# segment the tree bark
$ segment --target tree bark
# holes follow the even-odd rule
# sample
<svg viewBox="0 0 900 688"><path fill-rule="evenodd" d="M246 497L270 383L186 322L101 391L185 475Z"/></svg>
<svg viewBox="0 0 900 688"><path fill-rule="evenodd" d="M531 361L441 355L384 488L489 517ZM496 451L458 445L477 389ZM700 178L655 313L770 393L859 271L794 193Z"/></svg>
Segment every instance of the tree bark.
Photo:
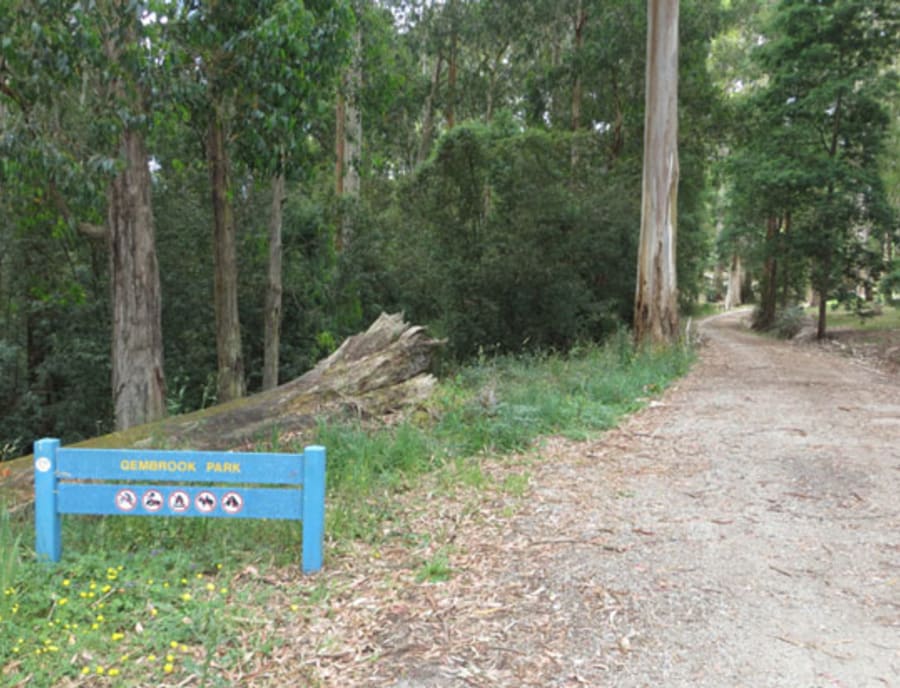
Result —
<svg viewBox="0 0 900 688"><path fill-rule="evenodd" d="M278 173L272 179L272 196L269 222L268 243L269 254L267 287L265 307L264 340L263 391L277 387L279 374L280 332L282 317L282 253L283 204L285 200L285 177L283 173Z"/></svg>
<svg viewBox="0 0 900 688"><path fill-rule="evenodd" d="M337 143L339 165L337 185L338 196L343 200L340 214L337 241L337 251L348 250L353 240L355 213L352 208L343 207L358 201L361 187L360 167L362 144L362 116L360 103L362 87L362 39L361 30L358 25L353 37L353 53L350 66L344 76L344 92L339 98L339 110L338 139Z"/></svg>
<svg viewBox="0 0 900 688"><path fill-rule="evenodd" d="M446 118L447 129L452 130L455 126L455 108L457 96L457 82L458 66L457 62L458 38L454 32L452 36L448 64L447 89Z"/></svg>
<svg viewBox="0 0 900 688"><path fill-rule="evenodd" d="M217 113L213 113L210 119L207 138L207 151L214 221L213 234L214 258L214 301L218 371L217 392L219 402L226 402L244 395L245 387L238 303L236 232L230 198L230 174L224 127Z"/></svg>
<svg viewBox="0 0 900 688"><path fill-rule="evenodd" d="M427 160L431 147L431 141L433 136L434 120L434 105L439 88L443 62L443 56L439 50L436 60L435 68L432 76L430 90L425 102L422 129L422 134L417 159L417 163L422 164Z"/></svg>
<svg viewBox="0 0 900 688"><path fill-rule="evenodd" d="M674 342L678 337L677 282L676 266L677 200L679 169L677 141L678 131L678 0L648 0L648 22L644 148L641 227L639 248L634 323L636 341L640 343L664 344Z"/></svg>
<svg viewBox="0 0 900 688"><path fill-rule="evenodd" d="M743 272L741 258L736 252L732 257L731 263L728 275L728 281L724 306L727 311L741 305L742 301L741 295L741 291L743 280Z"/></svg>
<svg viewBox="0 0 900 688"><path fill-rule="evenodd" d="M581 64L584 40L584 30L587 19L587 13L583 5L583 0L578 0L574 21L574 74L572 90L571 111L571 131L576 135L581 128L583 91L582 68ZM579 150L579 144L577 136L573 136L570 151L570 165L573 173L578 164L580 155Z"/></svg>
<svg viewBox="0 0 900 688"><path fill-rule="evenodd" d="M574 21L574 69L571 108L571 130L576 133L581 127L582 103L583 96L581 58L584 41L584 30L587 19L587 13L583 6L583 0L578 0Z"/></svg>
<svg viewBox="0 0 900 688"><path fill-rule="evenodd" d="M147 155L142 134L134 129L126 129L122 135L122 156L125 166L109 185L107 216L112 310L112 382L116 429L122 429L157 420L165 415L165 390L161 320L161 290L151 202L151 182Z"/></svg>
<svg viewBox="0 0 900 688"><path fill-rule="evenodd" d="M827 294L823 291L819 291L818 296L819 296L816 339L819 340L823 340L826 334L827 318Z"/></svg>
<svg viewBox="0 0 900 688"><path fill-rule="evenodd" d="M778 263L776 250L780 221L777 216L772 215L767 219L766 238L766 255L763 270L760 293L760 306L753 323L754 329L761 330L769 329L775 322L777 291Z"/></svg>

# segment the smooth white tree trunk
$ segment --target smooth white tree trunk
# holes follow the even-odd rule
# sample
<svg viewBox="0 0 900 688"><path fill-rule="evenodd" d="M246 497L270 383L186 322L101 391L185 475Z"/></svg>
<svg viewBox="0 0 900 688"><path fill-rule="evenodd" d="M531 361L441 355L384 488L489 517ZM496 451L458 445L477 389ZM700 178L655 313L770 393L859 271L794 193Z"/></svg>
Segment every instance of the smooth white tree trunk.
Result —
<svg viewBox="0 0 900 688"><path fill-rule="evenodd" d="M741 292L743 280L743 272L742 263L739 255L733 254L731 264L728 275L728 281L724 307L728 310L732 309L742 304L741 296Z"/></svg>
<svg viewBox="0 0 900 688"><path fill-rule="evenodd" d="M635 304L635 336L637 341L659 344L675 341L678 337L677 283L676 270L677 200L679 169L677 141L678 133L678 19L679 7L678 0L648 0L648 23L642 209Z"/></svg>

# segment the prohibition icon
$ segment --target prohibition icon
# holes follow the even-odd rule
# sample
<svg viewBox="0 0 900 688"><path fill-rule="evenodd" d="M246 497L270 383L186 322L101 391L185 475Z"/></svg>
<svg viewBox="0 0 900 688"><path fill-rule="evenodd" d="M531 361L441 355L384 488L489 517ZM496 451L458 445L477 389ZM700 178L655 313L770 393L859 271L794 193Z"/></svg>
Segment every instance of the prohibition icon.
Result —
<svg viewBox="0 0 900 688"><path fill-rule="evenodd" d="M115 504L118 510L126 512L130 512L135 508L138 502L135 492L129 489L122 489L117 492L115 496Z"/></svg>
<svg viewBox="0 0 900 688"><path fill-rule="evenodd" d="M244 505L244 500L242 495L237 492L231 491L224 494L222 498L222 507L225 512L229 514L236 514L240 512Z"/></svg>
<svg viewBox="0 0 900 688"><path fill-rule="evenodd" d="M188 510L190 507L191 502L189 494L183 490L176 490L169 495L168 500L169 509L173 512L178 513L182 513Z"/></svg>
<svg viewBox="0 0 900 688"><path fill-rule="evenodd" d="M198 510L203 513L209 513L215 510L217 502L215 494L205 490L198 493L195 498L195 505Z"/></svg>
<svg viewBox="0 0 900 688"><path fill-rule="evenodd" d="M145 492L142 497L142 504L145 510L152 512L158 511L162 508L164 501L162 494L158 490L152 489Z"/></svg>

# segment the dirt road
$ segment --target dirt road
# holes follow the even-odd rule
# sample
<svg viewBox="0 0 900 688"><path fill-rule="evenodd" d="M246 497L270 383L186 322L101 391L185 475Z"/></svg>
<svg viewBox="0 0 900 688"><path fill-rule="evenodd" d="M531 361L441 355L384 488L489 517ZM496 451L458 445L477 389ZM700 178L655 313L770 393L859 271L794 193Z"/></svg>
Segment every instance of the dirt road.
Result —
<svg viewBox="0 0 900 688"><path fill-rule="evenodd" d="M456 686L596 686L681 688L900 688L900 378L875 371L811 345L801 346L759 338L746 331L737 314L706 321L700 363L674 389L613 432L589 444L554 440L541 449L541 460L525 465L534 491L514 516L501 493L493 503L475 508L462 497L456 507L443 505L452 577L442 584L423 585L402 572L404 551L385 551L330 604L328 613L299 629L312 644L306 661L319 667L313 674L324 684L424 688ZM328 658L312 648L324 637L341 650ZM509 482L509 474L498 467L497 481Z"/></svg>

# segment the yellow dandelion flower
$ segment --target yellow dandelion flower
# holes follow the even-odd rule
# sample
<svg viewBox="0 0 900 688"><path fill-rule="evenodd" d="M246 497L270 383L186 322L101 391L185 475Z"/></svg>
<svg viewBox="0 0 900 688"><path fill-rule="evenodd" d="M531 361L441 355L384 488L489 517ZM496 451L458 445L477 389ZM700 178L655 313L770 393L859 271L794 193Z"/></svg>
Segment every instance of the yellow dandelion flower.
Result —
<svg viewBox="0 0 900 688"><path fill-rule="evenodd" d="M222 587L219 592L221 593L219 594L226 595L228 592L228 588L226 587Z"/></svg>
<svg viewBox="0 0 900 688"><path fill-rule="evenodd" d="M106 618L102 615L104 614L98 614L96 617L96 621L99 622L103 622L105 619Z"/></svg>
<svg viewBox="0 0 900 688"><path fill-rule="evenodd" d="M113 632L110 637L111 641L116 642L117 642L121 640L125 637L123 633L119 632Z"/></svg>
<svg viewBox="0 0 900 688"><path fill-rule="evenodd" d="M174 655L170 654L167 654L166 657L166 661L169 663L173 663L175 659Z"/></svg>
<svg viewBox="0 0 900 688"><path fill-rule="evenodd" d="M118 676L120 672L119 669L115 668L111 668L107 673L108 676L113 677Z"/></svg>
<svg viewBox="0 0 900 688"><path fill-rule="evenodd" d="M173 640L169 644L170 648L174 649L178 647L178 642Z"/></svg>
<svg viewBox="0 0 900 688"><path fill-rule="evenodd" d="M82 675L86 675L90 674L90 667L86 666L82 668L81 673Z"/></svg>
<svg viewBox="0 0 900 688"><path fill-rule="evenodd" d="M103 666L97 665L95 671L98 675L101 675L105 674L105 669Z"/></svg>
<svg viewBox="0 0 900 688"><path fill-rule="evenodd" d="M156 617L158 615L158 611L155 607L150 609L150 613L152 617Z"/></svg>
<svg viewBox="0 0 900 688"><path fill-rule="evenodd" d="M191 600L192 598L191 594L189 593L185 593L181 595L181 599L186 602Z"/></svg>
<svg viewBox="0 0 900 688"><path fill-rule="evenodd" d="M168 663L164 665L163 669L165 673L172 673L174 670L174 665L170 663Z"/></svg>
<svg viewBox="0 0 900 688"><path fill-rule="evenodd" d="M59 606L63 606L67 604L69 600L68 600L67 596L59 599L57 603Z"/></svg>
<svg viewBox="0 0 900 688"><path fill-rule="evenodd" d="M207 591L211 592L215 591L216 587L213 583L207 583L205 587Z"/></svg>
<svg viewBox="0 0 900 688"><path fill-rule="evenodd" d="M179 648L182 653L187 653L189 650L187 646L182 644Z"/></svg>
<svg viewBox="0 0 900 688"><path fill-rule="evenodd" d="M108 584L106 586L105 584L101 590L104 594L109 592L112 588L113 587Z"/></svg>
<svg viewBox="0 0 900 688"><path fill-rule="evenodd" d="M69 579L63 579L62 583L63 587L69 587L71 582L70 581Z"/></svg>

